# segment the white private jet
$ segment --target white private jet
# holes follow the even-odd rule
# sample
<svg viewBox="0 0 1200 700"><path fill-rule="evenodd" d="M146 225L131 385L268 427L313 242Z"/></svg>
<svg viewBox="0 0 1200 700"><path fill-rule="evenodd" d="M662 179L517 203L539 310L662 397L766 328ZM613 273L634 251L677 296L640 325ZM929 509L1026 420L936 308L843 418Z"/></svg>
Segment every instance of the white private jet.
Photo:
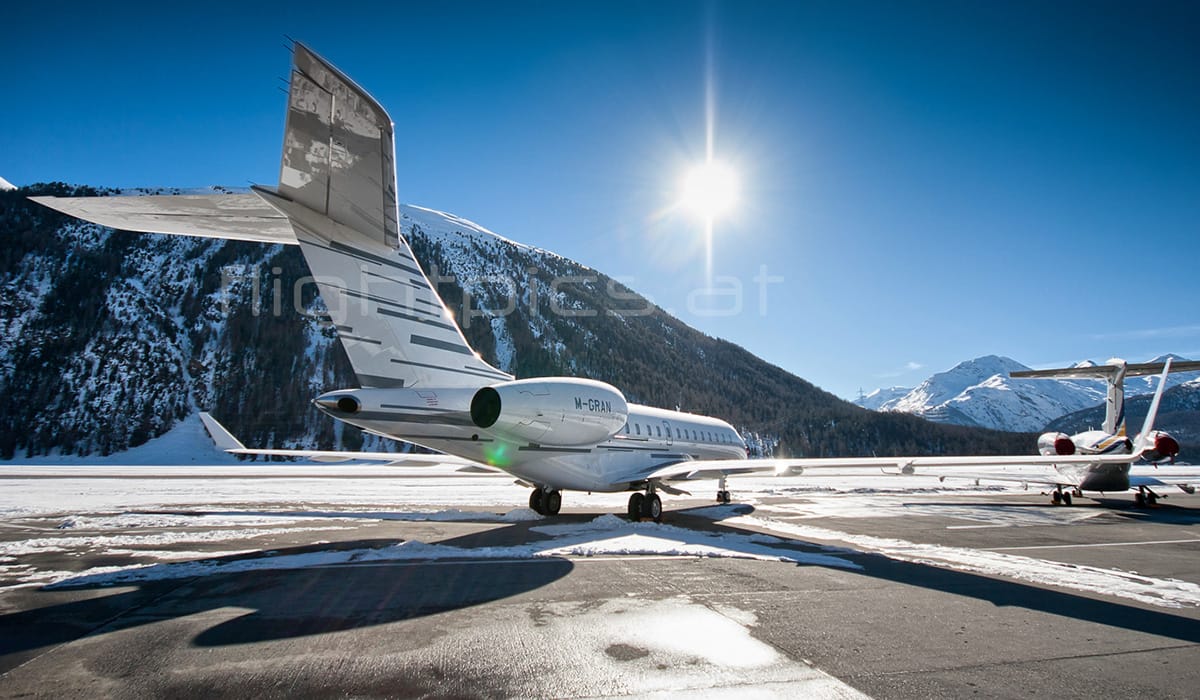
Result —
<svg viewBox="0 0 1200 700"><path fill-rule="evenodd" d="M328 415L378 435L409 442L507 472L532 489L528 505L543 515L559 512L562 491L633 492L627 505L629 517L660 519L663 507L657 492L680 493L669 481L719 478L717 500L729 503L726 476L739 473L867 466L896 467L903 471L929 466L1128 464L1148 451L1140 435L1131 454L1021 457L900 457L896 458L748 460L745 443L731 425L719 419L631 404L617 387L595 380L561 377L519 379L488 364L471 347L415 259L399 228L392 121L380 105L337 69L299 43L294 49L279 186L254 186L250 194L62 198L36 197L37 202L81 219L122 230L244 240L300 246L361 386L324 393L314 403ZM304 457L321 460L366 459L420 463L423 457L329 451L248 449L206 415L205 422L219 444L233 453Z"/></svg>
<svg viewBox="0 0 1200 700"><path fill-rule="evenodd" d="M1152 464L1174 461L1180 450L1179 442L1165 431L1154 430L1153 425L1168 373L1200 370L1200 362L1193 361L1129 364L1119 358L1102 365L1082 365L1068 368L1011 372L1013 378L1101 378L1107 381L1106 414L1102 429L1086 431L1070 436L1060 432L1046 432L1038 438L1039 453L1044 456L1097 455L1121 455L1135 458L1129 463L1102 463L1087 465L1061 465L1048 477L1025 479L1031 483L1047 484L1056 487L1051 496L1053 504L1071 505L1071 494L1080 495L1081 491L1122 492L1136 487L1135 502L1139 507L1156 505L1159 497L1150 487L1175 483L1188 493L1194 493L1193 484L1200 480L1193 476L1180 477L1132 475L1129 468L1137 456ZM1124 389L1125 377L1161 374L1161 378L1142 431L1134 441L1127 436Z"/></svg>

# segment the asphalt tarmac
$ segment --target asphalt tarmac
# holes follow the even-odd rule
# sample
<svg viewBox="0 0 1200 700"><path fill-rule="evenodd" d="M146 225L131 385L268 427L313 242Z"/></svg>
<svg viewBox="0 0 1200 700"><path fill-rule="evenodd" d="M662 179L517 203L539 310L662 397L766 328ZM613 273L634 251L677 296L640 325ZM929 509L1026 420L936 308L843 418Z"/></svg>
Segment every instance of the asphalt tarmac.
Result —
<svg viewBox="0 0 1200 700"><path fill-rule="evenodd" d="M1190 596L1200 581L1200 496L1175 495L1154 510L1135 510L1127 496L1056 508L1035 494L885 496L874 514L870 495L859 499L863 507L824 510L824 495L764 495L715 522L703 499L671 499L665 525L736 543L755 532L779 536L768 543L794 560L609 553L590 556L495 556L547 538L539 522L456 521L440 522L338 517L337 508L304 512L307 531L273 527L268 516L244 526L267 534L231 543L197 525L188 544L162 544L149 553L86 544L108 531L61 527L54 517L12 517L0 522L0 542L47 542L13 557L28 571L104 573L99 567L174 567L173 553L214 564L200 574L120 582L97 575L62 578L53 589L0 576L0 695L4 697L687 697L737 693L754 697L1195 697L1200 684L1200 609ZM404 541L453 546L468 552L459 558L321 561L332 553L384 550ZM1002 561L1078 575L1081 585L1038 582L1025 573L996 573L970 557L1001 553ZM315 555L312 564L282 569L238 566L291 555ZM587 525L603 513L569 506L555 523ZM181 531L173 522L127 528L141 537ZM1183 598L1140 599L1138 585L1157 591L1178 587ZM943 547L962 560L949 565L927 544ZM1105 592L1116 569L1128 589ZM252 504L219 511L264 516ZM844 564L805 563L807 555L833 557ZM192 509L163 516L197 517Z"/></svg>

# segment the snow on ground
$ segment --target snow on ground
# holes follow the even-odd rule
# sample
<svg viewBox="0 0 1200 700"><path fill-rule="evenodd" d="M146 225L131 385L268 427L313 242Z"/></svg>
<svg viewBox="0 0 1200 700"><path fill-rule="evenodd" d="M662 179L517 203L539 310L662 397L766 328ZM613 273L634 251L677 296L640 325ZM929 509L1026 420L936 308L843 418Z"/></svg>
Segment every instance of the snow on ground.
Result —
<svg viewBox="0 0 1200 700"><path fill-rule="evenodd" d="M905 540L847 533L826 528L793 523L756 515L742 515L732 506L718 506L691 512L731 525L744 525L768 529L774 532L808 541L841 542L897 560L987 575L1002 576L1030 582L1131 599L1149 605L1174 608L1200 606L1200 585L1176 579L1158 579L1116 569L1104 569L985 550L910 542Z"/></svg>
<svg viewBox="0 0 1200 700"><path fill-rule="evenodd" d="M92 586L200 576L217 573L391 561L446 559L514 559L640 555L743 558L852 569L858 566L850 557L869 552L898 560L1120 597L1162 607L1200 606L1200 586L1189 582L1141 576L1133 572L1068 564L999 552L858 535L796 521L820 517L826 526L837 518L886 517L891 515L952 517L992 527L1066 524L1103 510L1033 508L982 501L993 489L945 486L933 478L883 476L755 477L729 481L738 500L755 506L752 516L727 505L687 511L733 526L751 526L774 534L722 533L630 521L608 514L584 522L552 522L523 507L529 491L503 475L459 475L454 467L400 468L361 465L168 467L27 465L0 467L0 524L9 540L0 544L0 576L14 585ZM385 548L277 554L254 545L256 538L357 528L360 523L387 520L490 523L526 523L534 541L507 546L465 548L407 540ZM35 556L47 552L122 554L136 561L75 572L39 570ZM585 494L568 492L566 506L622 513L628 494ZM928 494L980 494L980 503L930 498ZM715 481L685 484L697 496L715 490Z"/></svg>
<svg viewBox="0 0 1200 700"><path fill-rule="evenodd" d="M388 547L310 552L299 554L228 559L196 551L196 560L95 567L78 573L17 570L14 566L0 566L0 572L16 577L20 585L51 584L51 588L94 587L252 571L294 569L334 565L406 560L479 559L508 560L576 556L653 555L752 559L851 569L861 568L844 557L813 550L811 546L800 549L787 540L767 535L714 533L652 523L634 523L613 515L602 515L589 522L533 526L532 530L550 539L508 546L466 548L408 540ZM146 556L152 551L120 549L126 547L234 540L295 531L291 528L200 533L162 533L140 536L101 536L82 538L43 538L14 542L0 548L0 561L11 562L19 555L50 551L66 551L79 547L91 548L112 547L115 552ZM165 559L186 558L186 552L171 552ZM525 515L518 510L504 517L519 520ZM316 527L313 531L340 529L336 527ZM835 551L817 546L817 550Z"/></svg>
<svg viewBox="0 0 1200 700"><path fill-rule="evenodd" d="M516 484L511 476L500 474L464 474L454 465L423 467L391 467L374 465L243 464L217 467L183 466L0 466L0 517L55 515L192 508L208 509L254 503L257 508L386 510L393 513L431 508L501 508L503 513L528 502L528 489ZM922 493L994 493L994 489L939 484L935 478L875 475L867 476L794 476L795 487L782 487L780 478L749 477L729 480L730 488L740 503L758 504L763 498L781 496L810 502L815 515L857 517L874 503L873 517L878 517L893 508L906 515L914 514L901 500L881 501L873 499L886 494L911 495L914 487ZM564 506L623 513L629 494L624 492L609 494L564 493ZM716 481L696 481L681 485L696 496L716 495ZM665 506L671 508L671 497L665 498Z"/></svg>

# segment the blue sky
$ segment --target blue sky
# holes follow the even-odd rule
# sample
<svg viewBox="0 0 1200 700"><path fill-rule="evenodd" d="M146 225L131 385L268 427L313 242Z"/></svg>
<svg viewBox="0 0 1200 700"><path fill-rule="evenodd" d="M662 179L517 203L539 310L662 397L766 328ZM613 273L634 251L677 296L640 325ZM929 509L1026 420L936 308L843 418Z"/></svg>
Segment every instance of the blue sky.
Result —
<svg viewBox="0 0 1200 700"><path fill-rule="evenodd" d="M363 85L387 108L396 124L400 201L451 211L517 240L559 252L615 276L704 331L731 341L837 394L918 381L963 359L994 352L1037 366L1118 356L1140 361L1168 351L1200 358L1200 41L1200 5L1193 3L991 3L721 2L389 3L373 10L333 4L211 3L193 7L80 4L10 7L0 28L0 60L8 89L1 99L0 175L16 184L53 180L111 186L193 186L277 182L289 37L304 41ZM715 154L739 170L740 205L715 224L713 257L719 288L743 292L737 314L728 295L705 304L703 225L673 207L685 170L705 157L705 87L713 85ZM763 268L772 280L760 295Z"/></svg>

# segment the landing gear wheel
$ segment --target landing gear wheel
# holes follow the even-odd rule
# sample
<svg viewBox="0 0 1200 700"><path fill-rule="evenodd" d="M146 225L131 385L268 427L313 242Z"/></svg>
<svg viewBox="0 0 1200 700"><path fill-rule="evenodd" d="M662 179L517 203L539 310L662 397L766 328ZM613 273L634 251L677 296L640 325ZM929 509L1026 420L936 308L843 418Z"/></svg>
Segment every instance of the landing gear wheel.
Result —
<svg viewBox="0 0 1200 700"><path fill-rule="evenodd" d="M1051 503L1054 505L1060 505L1063 501L1063 494L1058 491L1053 491L1051 497Z"/></svg>
<svg viewBox="0 0 1200 700"><path fill-rule="evenodd" d="M530 493L529 504L529 508L535 512L544 515L545 515L543 494L541 488L536 488Z"/></svg>
<svg viewBox="0 0 1200 700"><path fill-rule="evenodd" d="M717 492L717 502L723 504L729 504L731 500L730 492L726 490L722 490Z"/></svg>
<svg viewBox="0 0 1200 700"><path fill-rule="evenodd" d="M1062 501L1063 505L1068 506L1072 506L1072 495L1068 492L1062 492Z"/></svg>
<svg viewBox="0 0 1200 700"><path fill-rule="evenodd" d="M1135 507L1141 508L1146 506L1146 496L1143 492L1139 491L1135 494Z"/></svg>
<svg viewBox="0 0 1200 700"><path fill-rule="evenodd" d="M642 507L642 516L652 519L656 523L661 522L662 510L662 506L660 498L656 494L652 494L643 498Z"/></svg>
<svg viewBox="0 0 1200 700"><path fill-rule="evenodd" d="M543 508L546 515L558 515L560 510L562 501L561 492L557 490L552 490L545 493L542 499L543 503Z"/></svg>
<svg viewBox="0 0 1200 700"><path fill-rule="evenodd" d="M1157 505L1158 498L1156 494L1152 492L1147 492L1145 499L1145 505L1148 507L1153 507Z"/></svg>
<svg viewBox="0 0 1200 700"><path fill-rule="evenodd" d="M642 493L638 492L631 495L628 504L628 513L629 519L633 522L639 522L642 516L643 506L645 498Z"/></svg>

